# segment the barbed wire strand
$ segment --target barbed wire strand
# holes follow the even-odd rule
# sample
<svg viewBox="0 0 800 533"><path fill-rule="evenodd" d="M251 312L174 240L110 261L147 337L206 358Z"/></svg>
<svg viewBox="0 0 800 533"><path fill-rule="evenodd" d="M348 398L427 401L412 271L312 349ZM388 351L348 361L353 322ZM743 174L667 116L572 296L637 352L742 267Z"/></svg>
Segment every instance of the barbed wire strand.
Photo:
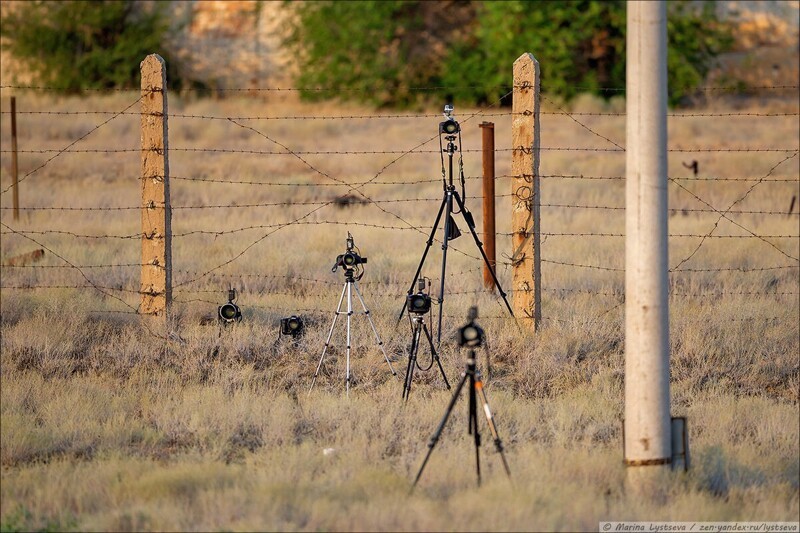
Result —
<svg viewBox="0 0 800 533"><path fill-rule="evenodd" d="M419 155L430 154L439 154L438 150L336 150L296 151L288 152L264 150L223 148L195 147L170 147L169 152L237 154L298 156L303 155L398 155L405 156L411 154ZM693 148L668 148L666 152L679 153L787 153L795 151L795 148L765 148L761 147L721 148L691 147ZM585 147L538 147L540 151L586 152L599 153L624 153L625 149L615 148ZM99 149L90 149L70 150L69 153L123 153L144 152L149 151L158 152L162 149L121 148L117 149ZM30 153L41 154L57 152L56 157L66 151L62 149L31 149L29 150L17 150L17 153ZM531 153L532 148L520 146L505 148L495 148L495 152L515 152L520 151L527 154ZM483 153L482 148L459 150L464 153ZM2 149L0 153L12 153L11 149Z"/></svg>
<svg viewBox="0 0 800 533"><path fill-rule="evenodd" d="M1 225L11 232L17 234L26 239L36 244L54 256L63 261L82 276L87 283L103 295L117 300L127 307L137 312L138 310L117 296L106 292L95 284L81 269L65 258L40 242L26 235L15 230L6 224L0 221L0 225Z"/></svg>
<svg viewBox="0 0 800 533"><path fill-rule="evenodd" d="M676 181L668 178L671 182L676 184L681 189L689 194L697 200L710 208L715 212L736 226L747 232L752 236L764 242L775 249L780 253L788 258L796 261L800 260L790 255L773 243L758 235L748 228L737 222L728 216L727 215L731 213L730 208L723 213L709 203L698 196L688 188Z"/></svg>
<svg viewBox="0 0 800 533"><path fill-rule="evenodd" d="M312 120L376 120L421 119L440 117L442 113L410 113L390 114L384 113L337 115L263 115L225 116L182 113L170 113L169 118L209 120L221 120L225 121L229 119L242 120L284 120L291 121ZM667 113L667 117L682 118L701 117L786 117L799 116L800 112L761 112L742 111L738 112L677 112ZM21 115L75 116L84 115L114 115L117 111L97 110L69 111L63 110L22 110L16 109L15 114ZM562 116L568 118L575 116L623 117L628 115L623 112L593 112L567 111L548 99L560 111L540 111L540 115ZM504 112L484 113L484 117L510 117L528 114L524 112L515 113L509 110ZM158 113L143 113L126 111L118 114L137 116L162 116ZM5 114L11 114L11 111L0 111L0 115Z"/></svg>
<svg viewBox="0 0 800 533"><path fill-rule="evenodd" d="M411 149L403 153L380 169L372 179L356 187L352 187L350 190L357 192L370 201L372 200L359 190L379 177L385 170L405 156L437 138L438 134L418 144ZM238 124L242 127L250 129L274 143L282 146L314 171L332 180L337 181L336 179L325 173L320 171L297 154L295 154L287 147L275 141L261 132L251 127ZM244 249L244 250L234 257L208 272L200 278L204 277L210 273L231 263L240 257L258 243L262 241L272 234L282 228L276 228ZM375 204L380 209L386 213L394 216L419 232L426 234L397 215L386 210ZM309 216L313 213L325 207L329 203L318 207L292 222L298 222ZM462 122L468 121L480 113L475 113ZM499 103L505 95L495 102L491 107ZM191 283L196 280L191 280L183 283ZM452 250L459 251L455 247ZM230 121L236 124L236 121Z"/></svg>
<svg viewBox="0 0 800 533"><path fill-rule="evenodd" d="M191 88L195 92L327 92L372 92L388 88L383 85L369 85L358 87L326 86L306 87L248 87L218 88L211 90L203 88ZM759 90L780 90L799 89L799 85L707 86L694 86L688 85L674 88L697 91L725 91L743 93ZM515 88L527 88L527 85L476 85L456 86L450 85L412 86L405 90L417 92L464 89L503 90L509 92ZM70 88L30 84L28 85L0 85L0 90L14 89L25 90L38 90L69 93L75 91ZM566 88L591 91L614 92L626 92L626 87L599 87L575 85L558 88ZM139 90L133 87L123 88L82 88L81 91L105 93L126 92L131 92Z"/></svg>
<svg viewBox="0 0 800 533"><path fill-rule="evenodd" d="M55 154L40 165L17 180L16 185L17 185L38 171L46 166L52 161L67 151L72 147L96 131L110 122L135 105L141 101L144 95L140 95L134 102L127 106L121 111L99 124L97 125L77 139L73 141L65 147L59 150L55 150ZM15 186L15 184L13 183L1 191L0 196L6 193ZM24 151L17 150L17 153L26 153Z"/></svg>
<svg viewBox="0 0 800 533"><path fill-rule="evenodd" d="M689 261L693 258L703 245L707 238L710 238L719 225L720 222L734 206L741 202L765 179L770 176L775 169L785 162L797 156L799 151L795 151L794 153L786 157L774 165L761 179L757 181L740 197L732 203L722 212L706 235L702 239L695 249L691 253L676 264L671 270L678 270L681 266ZM787 256L795 260L798 258Z"/></svg>
<svg viewBox="0 0 800 533"><path fill-rule="evenodd" d="M574 117L574 115L564 110L553 101L545 96L540 95L543 100L547 102L554 106L564 115L569 118L574 122L592 134L608 142L618 148L624 151L625 149L620 145L607 137L602 135L590 128L585 124Z"/></svg>

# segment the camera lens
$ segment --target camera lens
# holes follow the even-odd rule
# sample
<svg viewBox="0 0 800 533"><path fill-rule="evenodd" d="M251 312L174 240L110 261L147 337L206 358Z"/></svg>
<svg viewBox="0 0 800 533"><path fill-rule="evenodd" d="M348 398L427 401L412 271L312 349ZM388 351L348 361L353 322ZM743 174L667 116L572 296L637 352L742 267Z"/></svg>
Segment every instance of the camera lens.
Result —
<svg viewBox="0 0 800 533"><path fill-rule="evenodd" d="M419 296L412 299L412 308L415 309L422 309L425 307L425 303L426 303L424 298Z"/></svg>
<svg viewBox="0 0 800 533"><path fill-rule="evenodd" d="M448 134L452 134L457 133L458 129L458 125L454 120L449 120L445 122L444 123L442 127L444 133Z"/></svg>
<svg viewBox="0 0 800 533"><path fill-rule="evenodd" d="M237 315L237 309L235 305L229 303L221 306L219 312L220 316L223 320L230 321L236 319Z"/></svg>
<svg viewBox="0 0 800 533"><path fill-rule="evenodd" d="M296 317L290 317L287 323L289 330L294 331L295 331L301 328L301 324L300 320Z"/></svg>
<svg viewBox="0 0 800 533"><path fill-rule="evenodd" d="M343 264L347 266L352 266L356 264L356 259L354 254L350 253L346 253L343 257Z"/></svg>
<svg viewBox="0 0 800 533"><path fill-rule="evenodd" d="M473 326L468 326L462 329L462 334L464 341L469 342L473 341L478 340L480 336L479 332L477 328Z"/></svg>

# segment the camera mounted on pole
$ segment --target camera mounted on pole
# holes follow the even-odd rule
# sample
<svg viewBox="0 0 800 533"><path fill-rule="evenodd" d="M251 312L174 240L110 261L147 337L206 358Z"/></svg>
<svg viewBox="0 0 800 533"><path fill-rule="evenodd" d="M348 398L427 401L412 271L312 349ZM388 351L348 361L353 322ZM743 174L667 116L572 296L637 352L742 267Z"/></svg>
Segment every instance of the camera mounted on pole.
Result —
<svg viewBox="0 0 800 533"><path fill-rule="evenodd" d="M483 246L476 232L474 218L466 206L466 179L464 175L463 158L460 153L458 160L458 169L454 169L454 155L461 144L461 126L453 116L453 104L445 104L444 109L444 121L439 123L439 136L443 197L437 215L415 274L398 318L398 324L411 304L419 298L413 293L429 251L435 240L434 236L439 227L440 222L444 222L442 241L442 262L440 284L437 300L439 307L438 313L437 344L441 344L447 258L449 242L459 237L461 233L453 217L458 214L462 216L487 268L491 275L510 316L514 315L506 294L497 278L494 266L490 263ZM453 180L457 175L460 180L461 194L457 190ZM447 142L446 148L443 143L443 137ZM447 154L447 162L443 154Z"/></svg>
<svg viewBox="0 0 800 533"><path fill-rule="evenodd" d="M449 382L442 366L440 358L434 346L433 339L423 317L431 311L432 301L430 295L426 293L426 282L430 285L430 278L420 277L418 281L418 293L407 295L407 302L408 314L412 329L409 355L402 396L405 401L409 400L415 369L425 373L437 364L447 389L451 388ZM423 341L427 341L431 356L430 363L424 367L419 364L418 359L419 348Z"/></svg>
<svg viewBox="0 0 800 533"><path fill-rule="evenodd" d="M454 110L453 104L446 104L444 107L444 115L446 120L439 124L439 134L442 135L454 136L460 132L460 125L452 115ZM455 140L455 136L454 138L451 140Z"/></svg>
<svg viewBox="0 0 800 533"><path fill-rule="evenodd" d="M416 315L425 315L431 310L432 302L431 296L425 293L426 278L420 278L418 281L418 292L415 294L411 294L407 296L407 304L409 312Z"/></svg>
<svg viewBox="0 0 800 533"><path fill-rule="evenodd" d="M453 396L441 421L429 441L427 453L412 485L412 491L419 481L435 447L444 431L447 422L462 391L467 393L468 401L468 416L467 433L473 437L475 453L477 481L480 487L481 481L481 463L480 459L481 437L478 425L478 414L482 410L496 450L500 456L506 475L511 479L511 473L505 456L503 444L498 432L494 418L490 409L480 371L477 368L475 353L475 348L482 345L484 338L484 331L474 323L478 315L476 307L471 307L468 316L468 323L459 330L459 345L470 347L470 354L467 360L465 369L456 388Z"/></svg>
<svg viewBox="0 0 800 533"><path fill-rule="evenodd" d="M354 277L354 273L359 272L354 278L359 281L364 274L364 269L362 265L367 263L367 258L360 255L360 250L355 246L353 237L349 231L346 240L346 252L338 255L331 271L335 273L339 267L344 267L346 279Z"/></svg>
<svg viewBox="0 0 800 533"><path fill-rule="evenodd" d="M458 338L459 346L463 347L476 348L483 345L485 335L483 329L476 324L475 320L478 316L478 312L477 307L472 306L469 310L468 315L469 322L458 330Z"/></svg>
<svg viewBox="0 0 800 533"><path fill-rule="evenodd" d="M348 232L346 242L346 249L345 253L338 255L331 271L336 272L340 266L344 268L345 282L335 311L333 320L309 389L309 394L311 393L321 370L325 356L330 345L336 323L339 317L343 316L346 323L346 343L345 354L346 362L345 385L348 395L351 383L350 361L351 355L351 320L353 314L362 314L366 317L375 336L376 341L392 374L396 376L396 372L393 368L377 330L358 287L357 281L364 275L364 269L362 265L366 264L367 258L362 256L360 251L354 242L352 235ZM364 311L354 311L352 298L354 292Z"/></svg>

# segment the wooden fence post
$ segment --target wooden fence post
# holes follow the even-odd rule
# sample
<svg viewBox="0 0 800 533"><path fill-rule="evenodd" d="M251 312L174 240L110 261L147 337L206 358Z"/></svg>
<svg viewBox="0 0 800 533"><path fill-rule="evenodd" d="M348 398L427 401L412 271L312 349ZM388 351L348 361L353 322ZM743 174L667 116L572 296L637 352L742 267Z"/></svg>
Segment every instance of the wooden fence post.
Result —
<svg viewBox="0 0 800 533"><path fill-rule="evenodd" d="M156 53L147 56L141 64L141 166L142 198L142 241L141 298L140 313L167 318L169 313L172 297L171 210L169 189L167 85L165 61Z"/></svg>
<svg viewBox="0 0 800 533"><path fill-rule="evenodd" d="M479 125L482 130L482 154L483 182L483 238L485 245L485 251L492 269L496 271L496 235L495 224L496 220L495 213L495 148L494 123L484 122ZM494 279L488 267L483 265L484 288L495 290Z"/></svg>
<svg viewBox="0 0 800 533"><path fill-rule="evenodd" d="M523 326L536 330L540 327L541 316L540 184L539 180L540 140L539 115L540 111L540 77L539 64L532 54L526 52L513 63L512 138L512 171L513 177L511 186L512 200L512 243L513 249L512 262L513 270L512 275L513 305L514 313Z"/></svg>
<svg viewBox="0 0 800 533"><path fill-rule="evenodd" d="M18 173L18 154L17 135L16 112L16 97L11 95L10 102L11 128L12 152L12 160L13 210L13 220L19 220L19 196Z"/></svg>

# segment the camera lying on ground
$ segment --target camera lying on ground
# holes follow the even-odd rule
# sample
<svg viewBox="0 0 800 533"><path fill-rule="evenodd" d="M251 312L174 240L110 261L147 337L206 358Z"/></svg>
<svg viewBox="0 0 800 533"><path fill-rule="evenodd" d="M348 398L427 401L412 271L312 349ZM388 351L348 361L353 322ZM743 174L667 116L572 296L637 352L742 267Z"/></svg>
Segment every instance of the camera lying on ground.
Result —
<svg viewBox="0 0 800 533"><path fill-rule="evenodd" d="M280 323L280 333L283 335L291 336L295 338L302 334L304 330L304 324L302 318L295 315L289 317L281 318Z"/></svg>
<svg viewBox="0 0 800 533"><path fill-rule="evenodd" d="M236 298L236 290L232 288L228 290L228 302L218 308L218 318L223 325L240 322L242 318L242 314L240 308L233 302Z"/></svg>

